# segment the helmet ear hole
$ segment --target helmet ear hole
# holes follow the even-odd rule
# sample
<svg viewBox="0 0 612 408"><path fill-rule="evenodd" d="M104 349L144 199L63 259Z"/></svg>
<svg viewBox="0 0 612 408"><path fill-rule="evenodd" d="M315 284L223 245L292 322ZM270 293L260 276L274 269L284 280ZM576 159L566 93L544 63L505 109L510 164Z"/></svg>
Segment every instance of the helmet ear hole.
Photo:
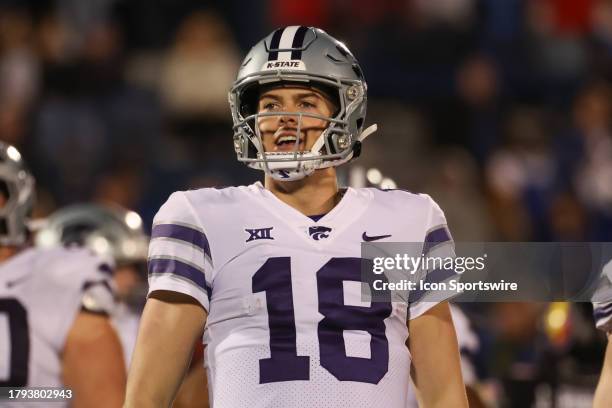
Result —
<svg viewBox="0 0 612 408"><path fill-rule="evenodd" d="M240 104L239 109L242 117L246 117L253 114L257 112L257 102L260 94L258 85L254 84L247 87L241 92L240 99Z"/></svg>
<svg viewBox="0 0 612 408"><path fill-rule="evenodd" d="M356 122L358 129L361 129L363 125L364 119L365 118L361 117L357 119Z"/></svg>

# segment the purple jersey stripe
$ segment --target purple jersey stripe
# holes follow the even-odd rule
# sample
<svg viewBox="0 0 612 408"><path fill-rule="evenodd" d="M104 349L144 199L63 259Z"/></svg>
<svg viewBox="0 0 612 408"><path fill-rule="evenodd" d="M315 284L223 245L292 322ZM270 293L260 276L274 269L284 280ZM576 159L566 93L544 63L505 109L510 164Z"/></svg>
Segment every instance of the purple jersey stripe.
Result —
<svg viewBox="0 0 612 408"><path fill-rule="evenodd" d="M431 283L435 283L442 282L448 279L453 276L457 275L454 270L436 269L427 274L425 282ZM409 293L408 303L415 303L419 301L422 297L428 293L426 290L418 289Z"/></svg>
<svg viewBox="0 0 612 408"><path fill-rule="evenodd" d="M612 314L612 303L611 303L601 307L594 308L593 314L596 321L610 317Z"/></svg>
<svg viewBox="0 0 612 408"><path fill-rule="evenodd" d="M423 250L423 254L426 255L432 248L441 243L447 242L451 240L450 235L446 226L441 226L431 231L426 235Z"/></svg>
<svg viewBox="0 0 612 408"><path fill-rule="evenodd" d="M172 224L158 224L153 226L151 238L173 238L196 246L202 249L206 255L207 255L212 259L209 243L205 234L199 230L182 225Z"/></svg>
<svg viewBox="0 0 612 408"><path fill-rule="evenodd" d="M206 292L210 301L212 293L212 288L207 283L203 272L188 264L175 259L159 258L154 258L149 260L148 267L149 274L172 274L187 279Z"/></svg>

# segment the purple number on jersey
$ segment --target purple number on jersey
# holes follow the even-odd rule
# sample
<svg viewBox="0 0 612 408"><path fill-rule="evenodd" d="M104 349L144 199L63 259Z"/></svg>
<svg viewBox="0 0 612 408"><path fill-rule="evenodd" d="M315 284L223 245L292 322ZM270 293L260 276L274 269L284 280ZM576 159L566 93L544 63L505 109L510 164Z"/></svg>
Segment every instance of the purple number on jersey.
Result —
<svg viewBox="0 0 612 408"><path fill-rule="evenodd" d="M386 337L384 320L390 316L392 309L388 292L388 302L378 299L368 307L344 305L343 286L343 281L352 281L361 282L361 258L333 258L317 272L317 283L319 298L319 311L325 318L319 323L318 332L321 365L340 381L353 381L377 384L388 371L389 355L389 345ZM359 330L368 332L371 336L370 348L371 352L371 358L351 357L345 354L344 330Z"/></svg>
<svg viewBox="0 0 612 408"><path fill-rule="evenodd" d="M309 379L309 356L297 356L296 339L296 331L291 280L290 257L274 257L268 259L254 275L252 279L253 293L265 291L266 295L270 335L270 358L260 360L260 384L266 383Z"/></svg>
<svg viewBox="0 0 612 408"><path fill-rule="evenodd" d="M8 321L11 349L9 370L9 378L6 380L0 380L0 387L23 387L27 385L28 377L28 366L30 347L30 341L28 329L27 311L19 301L13 298L0 299L0 313L6 313L8 316Z"/></svg>
<svg viewBox="0 0 612 408"><path fill-rule="evenodd" d="M340 381L353 381L377 384L388 371L389 349L384 320L392 314L391 300L372 302L370 307L344 305L343 281L361 282L360 269L362 260L358 258L333 258L317 271L318 311L325 317L318 323L318 334L321 365ZM260 360L260 383L302 380L309 380L309 356L297 356L296 331L291 280L290 257L274 257L267 260L252 277L253 293L266 291L270 338L270 358ZM351 357L346 355L343 330L359 330L368 332L371 336L371 358Z"/></svg>

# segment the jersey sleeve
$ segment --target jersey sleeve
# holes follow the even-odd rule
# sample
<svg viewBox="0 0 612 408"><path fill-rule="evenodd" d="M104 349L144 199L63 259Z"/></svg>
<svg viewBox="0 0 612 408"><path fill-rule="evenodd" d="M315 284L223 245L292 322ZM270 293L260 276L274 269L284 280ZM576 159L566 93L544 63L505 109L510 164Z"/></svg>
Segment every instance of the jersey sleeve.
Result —
<svg viewBox="0 0 612 408"><path fill-rule="evenodd" d="M39 266L47 271L48 279L46 285L55 296L52 302L54 309L58 312L49 315L49 320L58 319L55 323L48 326L52 330L56 330L56 334L49 334L49 338L59 341L56 345L59 351L63 349L68 334L79 312L84 311L109 316L114 312L115 304L114 291L112 285L112 263L82 248L57 248L51 255L40 260L45 266Z"/></svg>
<svg viewBox="0 0 612 408"><path fill-rule="evenodd" d="M178 292L193 297L208 311L211 294L212 258L208 240L201 223L198 219L192 206L184 192L177 192L172 194L164 205L159 210L154 219L149 250L148 265L149 295L155 291L164 290Z"/></svg>
<svg viewBox="0 0 612 408"><path fill-rule="evenodd" d="M423 247L422 254L424 258L443 260L455 259L455 248L453 239L447 225L443 211L433 199L427 195L423 195L427 198L429 205L429 209L427 218L426 229L423 239ZM437 304L448 299L457 294L455 292L438 290L432 291L420 290L410 291L408 299L408 318L413 319L421 315ZM453 269L440 268L440 262L428 262L426 267L422 269L419 280L431 283L444 283L457 278L457 275Z"/></svg>

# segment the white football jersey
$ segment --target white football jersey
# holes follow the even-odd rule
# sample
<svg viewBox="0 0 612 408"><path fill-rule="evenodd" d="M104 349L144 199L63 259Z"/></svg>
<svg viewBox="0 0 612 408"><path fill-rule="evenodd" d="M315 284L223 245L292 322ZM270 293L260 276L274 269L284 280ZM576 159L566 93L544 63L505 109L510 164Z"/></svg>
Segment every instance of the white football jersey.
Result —
<svg viewBox="0 0 612 408"><path fill-rule="evenodd" d="M109 280L111 271L110 266L98 257L83 249L52 248L48 249L28 248L0 264L0 386L43 387L62 387L62 368L61 357L67 336L77 314L84 307L99 312L107 312L113 301ZM22 406L23 403L0 399L0 407ZM50 406L48 402L26 404L30 406ZM61 407L65 404L53 402L53 406Z"/></svg>
<svg viewBox="0 0 612 408"><path fill-rule="evenodd" d="M612 259L603 268L599 286L593 297L593 311L596 327L601 330L608 332L612 332L612 301L608 301L612 298ZM600 300L605 299L604 302Z"/></svg>
<svg viewBox="0 0 612 408"><path fill-rule="evenodd" d="M454 249L443 213L430 197L397 190L359 189L348 188L339 204L316 222L281 201L259 183L247 186L173 193L155 216L149 252L149 292L160 290L177 291L194 297L208 312L204 341L206 345L205 360L208 376L210 400L214 408L239 407L319 407L350 408L380 406L398 408L406 406L410 366L410 356L406 344L408 333L406 321L417 317L437 303L425 301L427 293L421 293L409 303L363 302L361 296L361 245L363 241L426 242L427 247L453 255ZM450 278L437 274L437 280Z"/></svg>

